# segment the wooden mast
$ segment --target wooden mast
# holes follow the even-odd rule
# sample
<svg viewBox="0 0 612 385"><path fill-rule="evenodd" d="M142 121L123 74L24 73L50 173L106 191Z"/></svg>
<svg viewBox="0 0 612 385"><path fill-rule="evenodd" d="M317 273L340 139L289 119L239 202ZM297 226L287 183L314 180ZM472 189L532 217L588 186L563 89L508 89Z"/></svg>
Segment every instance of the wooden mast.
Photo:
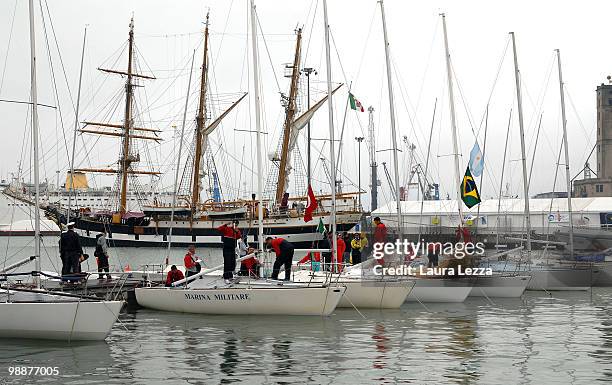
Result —
<svg viewBox="0 0 612 385"><path fill-rule="evenodd" d="M297 36L295 54L293 65L289 98L287 104L282 146L276 194L276 202L279 203L281 202L286 189L285 183L286 182L289 140L290 142L291 129L297 109L296 100L298 88L298 83L300 71L301 46L302 32L301 27L297 31Z"/></svg>
<svg viewBox="0 0 612 385"><path fill-rule="evenodd" d="M130 129L132 125L132 97L133 93L132 86L132 70L133 48L133 33L134 23L132 18L130 23L129 40L128 65L127 70L126 95L126 102L124 122L124 127L122 159L120 160L121 168L121 178L120 213L123 214L127 211L127 200L128 178L128 170L133 159L130 158L129 149L130 151Z"/></svg>
<svg viewBox="0 0 612 385"><path fill-rule="evenodd" d="M119 156L118 165L118 169L96 168L81 168L73 169L72 172L91 172L111 174L118 174L121 181L119 213L124 214L127 210L128 175L159 175L159 172L151 171L141 171L132 169L131 164L139 161L139 155L130 155L130 143L132 139L152 140L158 142L163 139L156 135L162 131L154 129L141 127L134 127L132 111L133 109L133 78L150 79L154 79L156 77L133 73L134 35L134 22L132 17L130 24L128 45L128 64L126 72L109 69L98 68L100 71L113 74L123 75L127 77L126 86L126 100L124 118L124 122L120 124L86 121L83 128L76 130L82 133L101 135L116 137L121 137L122 141L121 152ZM106 131L102 130L85 129L86 126L96 126L107 129ZM146 135L134 134L133 132L146 132L152 134Z"/></svg>
<svg viewBox="0 0 612 385"><path fill-rule="evenodd" d="M195 153L194 158L192 184L192 212L196 212L200 197L200 171L201 159L203 155L204 126L206 115L206 103L207 69L208 65L207 58L209 27L209 16L207 12L206 19L206 25L204 33L204 44L203 59L201 83L199 105L198 110L198 114L196 118L195 147Z"/></svg>

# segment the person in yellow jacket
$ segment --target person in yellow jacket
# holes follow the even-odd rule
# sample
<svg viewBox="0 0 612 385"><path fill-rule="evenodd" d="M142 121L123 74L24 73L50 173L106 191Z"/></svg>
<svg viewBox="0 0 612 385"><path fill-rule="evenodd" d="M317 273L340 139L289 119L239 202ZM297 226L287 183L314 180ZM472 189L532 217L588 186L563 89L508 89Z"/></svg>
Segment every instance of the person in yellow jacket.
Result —
<svg viewBox="0 0 612 385"><path fill-rule="evenodd" d="M354 265L361 263L361 255L364 248L368 245L368 241L364 233L356 233L354 237L351 241L351 263Z"/></svg>

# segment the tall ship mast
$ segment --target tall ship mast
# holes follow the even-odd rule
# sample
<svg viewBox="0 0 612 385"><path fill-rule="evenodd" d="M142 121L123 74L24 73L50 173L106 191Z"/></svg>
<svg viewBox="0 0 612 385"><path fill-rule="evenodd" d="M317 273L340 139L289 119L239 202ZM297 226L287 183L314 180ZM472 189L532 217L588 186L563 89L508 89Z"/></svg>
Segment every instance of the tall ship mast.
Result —
<svg viewBox="0 0 612 385"><path fill-rule="evenodd" d="M278 180L276 192L276 202L280 204L286 191L286 187L288 183L287 179L289 175L288 164L289 166L289 148L293 121L297 111L297 105L296 101L300 72L301 47L302 37L302 29L297 29L297 35L295 53L293 64L289 97L287 103L282 139L282 147L279 167L278 170Z"/></svg>
<svg viewBox="0 0 612 385"><path fill-rule="evenodd" d="M117 174L119 189L119 201L115 212L123 217L128 211L127 199L130 175L159 175L160 173L156 171L135 170L132 164L140 162L140 155L132 150L132 141L136 139L143 140L151 140L157 142L163 140L157 135L161 130L134 126L133 102L134 96L134 78L149 79L155 79L154 77L140 74L134 72L134 21L132 17L129 27L128 52L128 61L126 71L99 68L99 70L108 73L126 76L125 95L125 107L123 124L85 121L85 126L77 131L84 133L117 137L121 137L121 149L116 168L77 168L73 172ZM108 128L113 130L88 129L88 126Z"/></svg>

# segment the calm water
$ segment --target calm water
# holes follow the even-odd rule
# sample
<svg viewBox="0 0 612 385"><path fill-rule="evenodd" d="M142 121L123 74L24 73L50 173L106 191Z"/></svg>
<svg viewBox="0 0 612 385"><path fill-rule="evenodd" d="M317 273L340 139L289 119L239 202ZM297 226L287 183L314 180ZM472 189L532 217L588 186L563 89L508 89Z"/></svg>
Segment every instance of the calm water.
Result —
<svg viewBox="0 0 612 385"><path fill-rule="evenodd" d="M4 340L0 342L0 383L124 384L267 383L307 383L328 384L383 383L532 384L587 384L612 383L612 289L596 289L591 293L553 293L552 297L540 292L529 292L521 299L495 299L493 304L483 299L471 299L462 304L427 305L407 304L395 311L363 311L364 319L355 310L337 310L331 317L243 317L188 315L139 310L122 315L105 343L70 344L54 342ZM59 368L59 376L19 378L7 375L9 366L50 366ZM143 261L149 256L159 263L160 250L131 250L134 260Z"/></svg>

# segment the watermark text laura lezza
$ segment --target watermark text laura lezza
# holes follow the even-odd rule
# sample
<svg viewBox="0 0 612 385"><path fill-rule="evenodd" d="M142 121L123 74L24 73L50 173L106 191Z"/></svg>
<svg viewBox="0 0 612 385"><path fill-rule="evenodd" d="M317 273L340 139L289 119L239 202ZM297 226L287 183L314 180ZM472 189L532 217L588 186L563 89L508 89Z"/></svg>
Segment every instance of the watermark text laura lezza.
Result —
<svg viewBox="0 0 612 385"><path fill-rule="evenodd" d="M490 276L494 274L491 268L468 267L464 267L460 265L456 267L428 267L423 265L415 266L402 265L395 267L385 267L381 265L373 266L373 274L379 276L438 276Z"/></svg>

